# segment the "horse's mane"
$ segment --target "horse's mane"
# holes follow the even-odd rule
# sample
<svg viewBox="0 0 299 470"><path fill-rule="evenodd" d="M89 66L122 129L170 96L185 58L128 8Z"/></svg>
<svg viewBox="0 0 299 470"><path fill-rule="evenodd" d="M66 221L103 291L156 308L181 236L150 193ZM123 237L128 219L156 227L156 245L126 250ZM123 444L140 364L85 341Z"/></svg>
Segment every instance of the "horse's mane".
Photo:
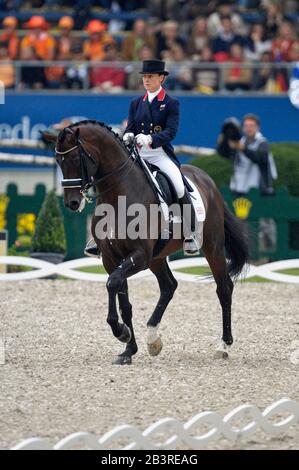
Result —
<svg viewBox="0 0 299 470"><path fill-rule="evenodd" d="M93 125L98 125L110 132L117 141L121 144L122 148L126 150L127 154L128 152L128 150L124 144L123 140L120 137L117 133L113 131L112 127L109 126L102 122L96 120L92 120L88 119L90 120L83 120L72 124L66 127L70 128L79 126L84 125L92 124Z"/></svg>

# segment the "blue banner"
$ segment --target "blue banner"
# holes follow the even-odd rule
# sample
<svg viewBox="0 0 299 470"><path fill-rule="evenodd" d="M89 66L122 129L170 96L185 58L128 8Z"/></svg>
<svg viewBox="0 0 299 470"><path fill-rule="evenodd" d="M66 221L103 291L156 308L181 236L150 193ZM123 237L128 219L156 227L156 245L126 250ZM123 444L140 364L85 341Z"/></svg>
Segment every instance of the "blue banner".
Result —
<svg viewBox="0 0 299 470"><path fill-rule="evenodd" d="M181 116L179 132L174 143L208 147L214 147L219 132L224 119L231 116L241 119L245 113L253 112L260 116L264 135L272 142L287 141L299 141L299 117L298 110L291 105L287 96L245 96L231 96L179 96L181 107ZM0 138L38 138L40 130L67 117L73 117L95 119L111 125L120 125L127 116L129 104L133 96L123 95L113 96L109 95L73 94L21 93L12 93L6 92L5 104L0 105Z"/></svg>

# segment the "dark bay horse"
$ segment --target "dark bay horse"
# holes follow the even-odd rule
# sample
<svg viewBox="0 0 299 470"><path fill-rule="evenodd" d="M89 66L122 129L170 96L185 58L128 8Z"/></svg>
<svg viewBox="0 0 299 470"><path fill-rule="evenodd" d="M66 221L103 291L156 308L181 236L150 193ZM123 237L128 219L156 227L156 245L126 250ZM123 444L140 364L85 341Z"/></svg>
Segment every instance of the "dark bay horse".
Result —
<svg viewBox="0 0 299 470"><path fill-rule="evenodd" d="M124 215L117 212L119 196L126 196L126 207L136 203L142 204L149 215L151 204L157 204L157 198L147 179L143 169L130 156L120 138L104 124L86 119L63 129L57 137L44 132L45 138L56 142L56 158L64 176L64 201L66 206L74 211L78 210L84 196L84 190L92 185L96 188L97 207L105 203L115 208L117 219ZM94 214L92 222L92 232L102 254L103 264L109 275L107 285L109 301L107 321L115 337L126 345L124 352L118 355L114 363L119 364L131 364L133 354L137 354L137 348L132 321L132 306L129 301L127 279L142 270L149 268L157 278L160 290L160 296L157 304L147 323L148 333L147 341L149 353L153 355L159 354L162 348L162 343L158 330L162 317L177 287L177 283L167 263L167 256L182 248L182 239L170 240L158 255L154 255L154 248L158 238L151 238L148 231L146 238L129 239L117 237L117 233L100 240L96 237L96 227L101 218ZM206 210L206 218L204 223L202 251L208 262L217 286L217 294L222 308L223 330L222 340L223 354L227 355L227 351L233 342L231 327L231 307L233 287L233 280L239 276L248 259L248 243L244 226L227 208L215 184L205 172L194 166L184 165L181 171L199 188ZM118 320L117 297L123 323Z"/></svg>

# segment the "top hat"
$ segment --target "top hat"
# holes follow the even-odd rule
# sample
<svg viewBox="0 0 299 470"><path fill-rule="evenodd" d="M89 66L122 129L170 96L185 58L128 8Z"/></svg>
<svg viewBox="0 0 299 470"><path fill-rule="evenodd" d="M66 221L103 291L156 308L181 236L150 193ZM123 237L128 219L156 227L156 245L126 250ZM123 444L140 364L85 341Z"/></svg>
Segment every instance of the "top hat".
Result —
<svg viewBox="0 0 299 470"><path fill-rule="evenodd" d="M160 60L144 60L142 66L142 70L138 73L143 74L162 74L166 76L170 74L165 69L165 62Z"/></svg>

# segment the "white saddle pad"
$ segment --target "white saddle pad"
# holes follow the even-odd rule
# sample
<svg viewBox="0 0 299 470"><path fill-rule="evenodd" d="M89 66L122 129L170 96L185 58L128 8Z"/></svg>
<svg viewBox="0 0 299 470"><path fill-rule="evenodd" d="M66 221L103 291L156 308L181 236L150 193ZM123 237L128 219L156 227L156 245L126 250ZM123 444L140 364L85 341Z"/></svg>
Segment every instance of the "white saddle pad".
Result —
<svg viewBox="0 0 299 470"><path fill-rule="evenodd" d="M206 216L206 212L204 204L201 196L200 193L194 183L187 177L186 178L191 186L193 190L194 191L189 193L191 197L193 205L195 209L196 217L198 222L202 222L205 220Z"/></svg>

